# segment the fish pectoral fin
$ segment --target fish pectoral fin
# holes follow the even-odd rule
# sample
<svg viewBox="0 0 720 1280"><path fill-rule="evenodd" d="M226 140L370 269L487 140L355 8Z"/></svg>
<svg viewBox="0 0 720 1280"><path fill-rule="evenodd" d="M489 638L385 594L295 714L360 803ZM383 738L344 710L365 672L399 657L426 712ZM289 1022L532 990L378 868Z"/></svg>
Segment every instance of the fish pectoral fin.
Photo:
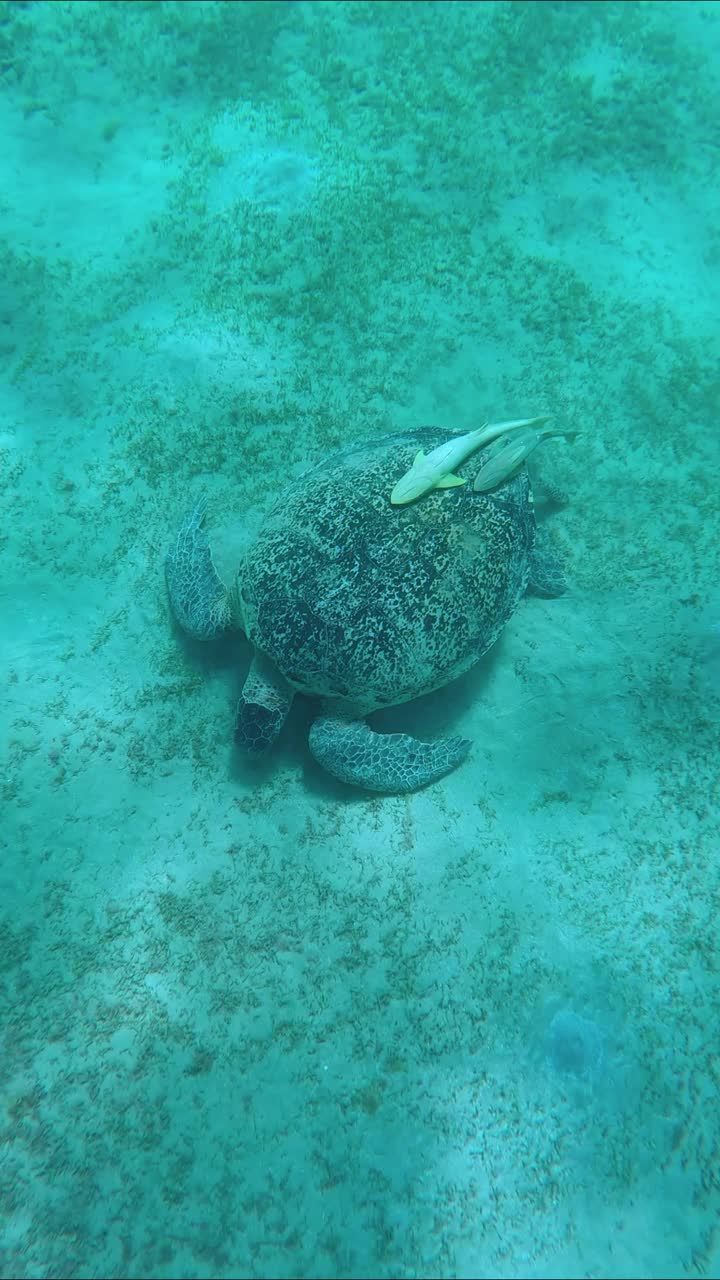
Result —
<svg viewBox="0 0 720 1280"><path fill-rule="evenodd" d="M413 467L417 466L424 460L425 456L423 450L419 450L416 454L413 460Z"/></svg>
<svg viewBox="0 0 720 1280"><path fill-rule="evenodd" d="M450 473L444 476L436 483L435 488L440 489L452 488L466 484L466 479Z"/></svg>

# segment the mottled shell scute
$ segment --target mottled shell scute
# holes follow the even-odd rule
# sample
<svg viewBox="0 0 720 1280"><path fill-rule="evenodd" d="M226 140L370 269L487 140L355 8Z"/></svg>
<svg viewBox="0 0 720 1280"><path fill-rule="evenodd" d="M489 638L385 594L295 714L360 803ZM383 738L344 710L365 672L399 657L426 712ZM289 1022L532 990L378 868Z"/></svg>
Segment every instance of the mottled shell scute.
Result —
<svg viewBox="0 0 720 1280"><path fill-rule="evenodd" d="M494 642L527 587L535 523L529 480L524 468L494 492L475 494L471 485L483 455L470 459L461 470L469 482L461 488L432 492L408 507L392 508L388 497L395 481L409 468L418 449L431 450L448 438L446 430L424 428L357 445L327 460L285 488L239 569L239 599L247 636L301 692L327 697L362 714L381 706L394 705L441 686L470 668Z"/></svg>

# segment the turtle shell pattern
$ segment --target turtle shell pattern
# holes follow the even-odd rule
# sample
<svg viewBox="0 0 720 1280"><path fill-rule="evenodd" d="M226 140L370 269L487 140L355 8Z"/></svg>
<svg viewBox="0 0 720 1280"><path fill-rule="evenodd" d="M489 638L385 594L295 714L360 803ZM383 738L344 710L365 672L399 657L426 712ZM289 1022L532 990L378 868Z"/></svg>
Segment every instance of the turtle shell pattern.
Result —
<svg viewBox="0 0 720 1280"><path fill-rule="evenodd" d="M442 686L468 670L494 642L527 588L535 522L530 482L525 468L490 493L473 493L472 482L484 456L480 452L458 469L469 479L465 486L429 493L407 507L391 507L389 495L395 482L410 466L419 448L428 452L449 438L446 429L421 428L356 445L332 456L284 489L239 568L238 596L245 632L256 648L271 659L297 691L334 700L340 709L362 715L376 708L398 704Z"/></svg>

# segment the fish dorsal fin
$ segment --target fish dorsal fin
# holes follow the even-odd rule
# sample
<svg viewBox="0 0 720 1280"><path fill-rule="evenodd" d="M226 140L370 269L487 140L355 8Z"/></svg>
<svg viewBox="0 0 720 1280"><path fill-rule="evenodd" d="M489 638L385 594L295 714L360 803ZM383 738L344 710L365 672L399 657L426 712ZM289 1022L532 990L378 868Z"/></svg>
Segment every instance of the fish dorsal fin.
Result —
<svg viewBox="0 0 720 1280"><path fill-rule="evenodd" d="M425 456L423 450L419 450L416 454L413 461L413 467L418 465L424 460Z"/></svg>

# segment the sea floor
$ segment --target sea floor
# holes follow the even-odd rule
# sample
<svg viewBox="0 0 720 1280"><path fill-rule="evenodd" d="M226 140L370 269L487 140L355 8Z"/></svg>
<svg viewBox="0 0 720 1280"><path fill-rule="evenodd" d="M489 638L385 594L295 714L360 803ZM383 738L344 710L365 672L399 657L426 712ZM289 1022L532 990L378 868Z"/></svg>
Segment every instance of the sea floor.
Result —
<svg viewBox="0 0 720 1280"><path fill-rule="evenodd" d="M123 3L1 5L0 477L3 511L0 652L4 669L0 899L0 1277L720 1277L718 997L720 634L718 380L717 6L706 4ZM171 621L163 579L164 552L187 505L205 495L218 568L228 578L285 482L354 440L430 423L456 430L546 411L581 436L547 444L530 460L539 522L568 567L567 595L523 601L491 654L452 687L375 717L376 728L472 738L471 758L445 780L409 797L356 793L321 772L306 748L313 703L299 700L273 755L251 765L232 746L233 712L251 652L240 635L208 647L184 638Z"/></svg>

